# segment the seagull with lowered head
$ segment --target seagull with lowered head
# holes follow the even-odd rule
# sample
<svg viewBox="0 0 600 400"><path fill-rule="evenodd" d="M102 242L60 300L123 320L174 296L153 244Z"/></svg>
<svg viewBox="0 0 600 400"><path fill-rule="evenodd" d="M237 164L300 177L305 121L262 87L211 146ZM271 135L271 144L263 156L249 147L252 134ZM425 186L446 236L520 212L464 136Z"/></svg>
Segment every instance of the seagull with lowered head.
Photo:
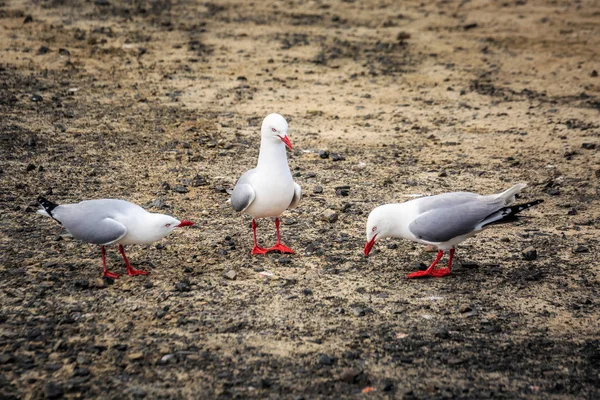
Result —
<svg viewBox="0 0 600 400"><path fill-rule="evenodd" d="M493 225L516 221L520 212L544 201L536 200L524 204L512 205L515 201L515 195L528 185L518 184L499 194L484 195L468 192L455 192L419 198L398 204L388 204L377 207L369 215L366 227L367 241L364 248L364 255L368 256L376 241L387 237L404 238L415 242L436 246L438 250L435 260L426 270L407 274L407 278L427 277L425 276L442 277L450 274L455 246L486 228ZM444 251L449 251L448 268L434 269L443 256Z"/></svg>
<svg viewBox="0 0 600 400"><path fill-rule="evenodd" d="M148 274L148 272L132 268L125 254L123 245L134 244L148 244L157 241L170 234L174 229L193 225L193 222L184 220L180 221L168 215L152 213L135 204L123 200L109 199L88 200L73 204L57 204L39 196L38 201L42 208L38 213L52 218L64 227L76 239L101 246L103 270L103 276L114 279L119 277L119 274L107 271L105 245L118 244L120 253L126 265L127 273L131 276Z"/></svg>

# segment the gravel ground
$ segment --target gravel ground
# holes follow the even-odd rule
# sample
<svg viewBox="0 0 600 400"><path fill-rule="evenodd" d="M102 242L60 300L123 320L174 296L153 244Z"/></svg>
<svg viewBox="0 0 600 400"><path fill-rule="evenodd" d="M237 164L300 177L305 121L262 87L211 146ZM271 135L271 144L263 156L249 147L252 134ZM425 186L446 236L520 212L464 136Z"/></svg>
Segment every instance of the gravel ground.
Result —
<svg viewBox="0 0 600 400"><path fill-rule="evenodd" d="M597 1L318 1L206 2L131 0L0 0L0 398L239 398L274 399L363 398L558 399L600 397L599 277L600 149L600 7ZM363 256L367 212L382 203L405 201L410 195L465 190L494 194L518 182L529 182L520 200L544 199L517 224L495 227L459 246L453 274L444 279L408 280L404 277L435 257L426 247L391 238L377 244L369 259ZM38 194L60 203L107 197L127 199L153 210L196 221L196 225L149 246L130 246L127 251L134 267L149 270L151 275L101 280L100 249L71 239L55 222L34 213ZM225 201L239 174L256 164L261 119L275 111L287 117L294 151L288 152L291 169L305 195L299 207L282 215L282 238L297 254L253 256L250 218L234 213ZM275 242L273 221L259 222L260 239L266 247ZM125 271L116 248L111 246L108 259L111 271ZM338 217L333 223L321 217L327 209Z"/></svg>

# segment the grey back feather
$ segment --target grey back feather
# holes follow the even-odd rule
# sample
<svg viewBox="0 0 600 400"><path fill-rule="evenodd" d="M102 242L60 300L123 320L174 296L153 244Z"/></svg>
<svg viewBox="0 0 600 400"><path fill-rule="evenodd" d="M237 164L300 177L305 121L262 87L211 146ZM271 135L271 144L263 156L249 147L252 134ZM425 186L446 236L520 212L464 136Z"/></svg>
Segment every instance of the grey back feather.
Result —
<svg viewBox="0 0 600 400"><path fill-rule="evenodd" d="M144 209L134 204L123 200L105 199L99 200L91 200L85 201L75 204L60 205L53 210L53 217L60 221L65 228L77 239L91 243L98 244L109 244L123 237L128 232L125 226L112 218L121 215L129 215L136 212L145 213Z"/></svg>
<svg viewBox="0 0 600 400"><path fill-rule="evenodd" d="M438 243L445 242L457 237L482 229L482 225L486 218L503 207L504 203L504 199L492 199L482 196L468 200L469 196L463 196L461 195L454 199L449 198L445 199L445 203L438 202L436 207L430 207L429 210L418 217L409 225L409 230L418 238L429 242Z"/></svg>

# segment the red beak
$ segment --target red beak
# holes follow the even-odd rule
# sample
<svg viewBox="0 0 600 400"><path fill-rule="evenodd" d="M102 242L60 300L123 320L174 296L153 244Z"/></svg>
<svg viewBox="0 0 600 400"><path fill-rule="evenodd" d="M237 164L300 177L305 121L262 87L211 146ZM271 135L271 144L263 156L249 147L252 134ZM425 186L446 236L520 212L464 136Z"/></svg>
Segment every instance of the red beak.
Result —
<svg viewBox="0 0 600 400"><path fill-rule="evenodd" d="M378 235L375 235L370 241L366 242L364 250L364 253L365 257L369 257L368 256L375 243L376 237Z"/></svg>
<svg viewBox="0 0 600 400"><path fill-rule="evenodd" d="M191 221L185 220L182 220L180 224L175 227L182 227L191 226L195 224Z"/></svg>
<svg viewBox="0 0 600 400"><path fill-rule="evenodd" d="M286 136L279 136L278 134L278 136L285 145L291 150L292 150L292 145L288 137Z"/></svg>

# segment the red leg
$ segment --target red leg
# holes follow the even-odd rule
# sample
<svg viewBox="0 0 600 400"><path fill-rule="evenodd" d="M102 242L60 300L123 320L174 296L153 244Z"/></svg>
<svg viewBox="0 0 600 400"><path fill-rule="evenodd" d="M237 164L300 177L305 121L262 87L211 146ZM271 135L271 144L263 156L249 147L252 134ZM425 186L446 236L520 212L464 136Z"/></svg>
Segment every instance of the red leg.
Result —
<svg viewBox="0 0 600 400"><path fill-rule="evenodd" d="M411 273L407 275L407 278L415 278L419 277L432 276L432 271L443 256L443 252L442 250L438 250L436 258L428 268L424 271L419 271Z"/></svg>
<svg viewBox="0 0 600 400"><path fill-rule="evenodd" d="M435 270L433 270L431 275L435 277L443 277L449 275L451 271L451 267L455 250L454 248L453 248L449 250L449 254L448 267Z"/></svg>
<svg viewBox="0 0 600 400"><path fill-rule="evenodd" d="M102 244L101 249L102 258L103 270L103 277L107 277L113 279L117 279L120 275L116 273L111 272L107 270L106 261L105 245L104 247Z"/></svg>
<svg viewBox="0 0 600 400"><path fill-rule="evenodd" d="M119 250L125 262L127 270L128 275L132 276L141 275L147 275L148 273L147 271L139 270L132 268L125 254L124 248L120 243L119 246Z"/></svg>
<svg viewBox="0 0 600 400"><path fill-rule="evenodd" d="M275 220L276 229L277 233L277 241L276 245L267 250L269 251L267 252L278 251L283 254L284 253L294 254L294 251L288 247L282 244L281 245L280 236L280 221L278 217Z"/></svg>
<svg viewBox="0 0 600 400"><path fill-rule="evenodd" d="M257 239L257 235L256 231L257 225L254 219L252 221L252 226L254 238L254 246L251 252L251 254L266 254L268 250L259 246L258 247Z"/></svg>

